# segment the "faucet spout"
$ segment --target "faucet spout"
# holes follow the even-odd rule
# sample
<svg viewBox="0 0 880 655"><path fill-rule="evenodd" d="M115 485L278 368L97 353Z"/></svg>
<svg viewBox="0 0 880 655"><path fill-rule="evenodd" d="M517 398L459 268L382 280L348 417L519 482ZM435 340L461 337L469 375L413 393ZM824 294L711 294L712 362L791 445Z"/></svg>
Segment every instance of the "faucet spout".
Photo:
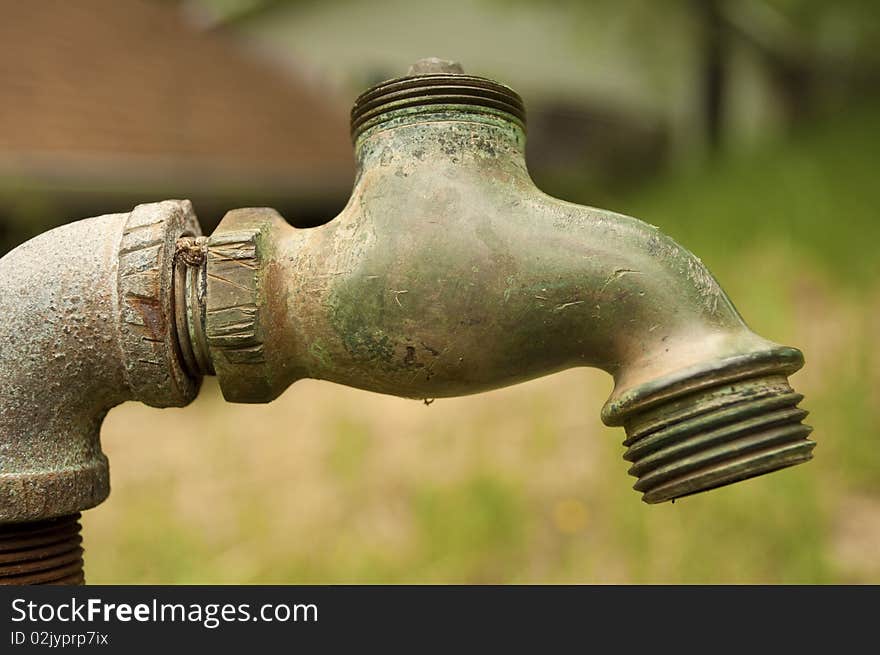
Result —
<svg viewBox="0 0 880 655"><path fill-rule="evenodd" d="M520 98L507 86L429 65L424 71L380 85L360 96L351 115L359 171L351 198L339 217L318 228L295 229L269 208L230 211L207 244L205 325L206 348L227 400L266 403L299 378L314 378L410 398L432 398L476 393L577 366L599 367L614 376L616 386L601 415L606 424L626 427L629 459L646 502L661 502L808 460L813 446L786 376L802 366L802 353L754 335L701 261L654 227L633 218L552 198L535 187L524 164L525 116Z"/></svg>

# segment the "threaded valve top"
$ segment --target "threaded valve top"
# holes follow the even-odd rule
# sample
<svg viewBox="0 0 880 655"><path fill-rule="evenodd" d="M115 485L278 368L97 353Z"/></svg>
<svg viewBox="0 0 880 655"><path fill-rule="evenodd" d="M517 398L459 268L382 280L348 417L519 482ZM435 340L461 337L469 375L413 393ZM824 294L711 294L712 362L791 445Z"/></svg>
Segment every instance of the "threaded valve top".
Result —
<svg viewBox="0 0 880 655"><path fill-rule="evenodd" d="M419 111L425 109L454 106L479 107L502 113L524 128L526 119L524 106L521 97L511 88L486 78L464 74L460 64L435 58L421 59L411 66L406 76L383 82L367 90L357 98L351 112L351 131L353 140L370 127L382 122L387 114L404 110Z"/></svg>

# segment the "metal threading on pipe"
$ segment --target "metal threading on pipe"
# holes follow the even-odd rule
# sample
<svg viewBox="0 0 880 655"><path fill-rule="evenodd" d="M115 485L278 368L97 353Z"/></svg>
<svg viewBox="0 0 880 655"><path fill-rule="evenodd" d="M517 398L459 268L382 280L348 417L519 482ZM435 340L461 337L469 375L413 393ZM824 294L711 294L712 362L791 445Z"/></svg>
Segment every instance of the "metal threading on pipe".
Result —
<svg viewBox="0 0 880 655"><path fill-rule="evenodd" d="M502 113L525 129L526 115L522 98L511 88L489 79L461 74L432 74L410 76L387 81L373 87L358 97L351 111L351 133L353 141L362 133L383 119L389 112L430 110L438 106L447 106L483 108Z"/></svg>
<svg viewBox="0 0 880 655"><path fill-rule="evenodd" d="M84 585L82 538L80 534L80 513L41 521L0 525L0 585Z"/></svg>
<svg viewBox="0 0 880 655"><path fill-rule="evenodd" d="M183 361L190 375L196 376L216 374L209 354L205 330L205 310L207 237L199 237L185 236L178 239L174 264L174 319L177 344Z"/></svg>
<svg viewBox="0 0 880 655"><path fill-rule="evenodd" d="M650 504L668 501L724 486L808 461L816 444L807 438L813 429L801 422L809 413L796 405L804 398L790 387L787 375L797 370L803 361L799 352L787 347L772 351L736 357L663 383L656 383L634 393L613 411L615 422L623 423L628 436L622 444L628 448L623 457L633 464L628 472L638 479L633 489L643 493L643 500Z"/></svg>

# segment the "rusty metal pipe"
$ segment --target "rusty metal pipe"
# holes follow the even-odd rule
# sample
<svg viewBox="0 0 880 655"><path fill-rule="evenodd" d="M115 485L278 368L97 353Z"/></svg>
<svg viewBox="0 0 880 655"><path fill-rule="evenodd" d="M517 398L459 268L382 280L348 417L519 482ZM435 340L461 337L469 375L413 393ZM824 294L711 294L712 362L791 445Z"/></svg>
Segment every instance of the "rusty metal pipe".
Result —
<svg viewBox="0 0 880 655"><path fill-rule="evenodd" d="M72 515L32 522L0 524L0 585L84 585L82 540L80 534L79 513Z"/></svg>
<svg viewBox="0 0 880 655"><path fill-rule="evenodd" d="M661 502L808 460L814 444L786 377L804 364L800 351L771 342L752 332L701 261L656 228L633 218L552 198L535 187L525 166L525 110L513 90L436 60L418 64L408 76L379 85L359 97L351 116L359 172L351 198L339 216L319 228L293 229L271 208L230 211L206 244L204 307L193 307L191 314L205 313L205 337L200 358L210 360L228 401L269 402L299 378L315 378L412 399L474 394L575 366L594 366L613 374L616 386L601 415L605 423L627 428L627 458L646 502Z"/></svg>
<svg viewBox="0 0 880 655"><path fill-rule="evenodd" d="M199 229L189 201L167 201L135 207L132 212L85 219L50 231L32 239L0 259L0 503L0 524L21 524L74 514L101 502L109 493L108 465L99 442L100 425L109 409L129 399L160 407L185 405L196 395L201 377L185 371L180 357L172 311L173 273L177 239L185 235L198 236Z"/></svg>

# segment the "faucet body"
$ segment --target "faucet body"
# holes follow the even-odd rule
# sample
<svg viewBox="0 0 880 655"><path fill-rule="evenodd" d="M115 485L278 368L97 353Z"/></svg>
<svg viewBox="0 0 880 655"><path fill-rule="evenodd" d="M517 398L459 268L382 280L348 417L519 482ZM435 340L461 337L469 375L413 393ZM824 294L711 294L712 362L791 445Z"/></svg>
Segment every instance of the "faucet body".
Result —
<svg viewBox="0 0 880 655"><path fill-rule="evenodd" d="M133 212L87 219L36 237L0 260L0 388L0 524L19 524L70 515L99 503L109 492L107 463L99 444L100 423L109 408L132 398L159 407L185 405L196 395L202 375L216 374L227 401L268 403L299 378L316 378L387 394L423 399L476 393L577 366L599 367L614 376L615 388L601 415L606 424L626 427L625 456L647 502L661 502L807 461L813 446L787 377L803 365L801 352L754 335L701 261L654 227L633 218L552 198L534 187L524 162L525 116L520 98L508 87L429 62L405 77L378 85L358 98L351 118L359 171L350 200L339 216L318 228L294 229L272 209L255 208L230 211L212 235L204 239L187 200L138 206Z"/></svg>
<svg viewBox="0 0 880 655"><path fill-rule="evenodd" d="M237 375L220 377L230 400L266 402L301 377L323 379L378 392L416 398L455 396L489 390L575 366L598 367L614 375L620 395L628 389L707 360L779 348L751 331L701 261L654 227L627 216L557 200L536 189L524 164L522 127L458 111L453 119L440 115L420 115L411 123L361 136L358 145L359 174L349 203L337 218L318 228L294 229L272 210L240 210L229 213L217 233L253 231L259 258L248 263L261 269L259 294L254 299L264 326L261 369L265 369L271 392L256 388ZM209 247L209 297L241 288L240 279L227 279L227 253L212 256L213 242ZM221 332L215 342L230 338L218 321L208 329Z"/></svg>
<svg viewBox="0 0 880 655"><path fill-rule="evenodd" d="M810 459L813 444L787 377L803 365L802 353L753 334L703 262L653 226L630 217L552 198L535 187L526 168L524 116L519 99L508 87L458 73L430 72L381 84L360 97L352 113L358 172L351 198L340 215L320 228L293 229L272 209L246 209L229 212L207 243L204 360L210 362L228 401L268 402L299 378L317 378L382 393L425 399L476 393L576 366L599 367L614 376L615 388L601 415L605 423L627 428L627 458L647 502L662 502Z"/></svg>

